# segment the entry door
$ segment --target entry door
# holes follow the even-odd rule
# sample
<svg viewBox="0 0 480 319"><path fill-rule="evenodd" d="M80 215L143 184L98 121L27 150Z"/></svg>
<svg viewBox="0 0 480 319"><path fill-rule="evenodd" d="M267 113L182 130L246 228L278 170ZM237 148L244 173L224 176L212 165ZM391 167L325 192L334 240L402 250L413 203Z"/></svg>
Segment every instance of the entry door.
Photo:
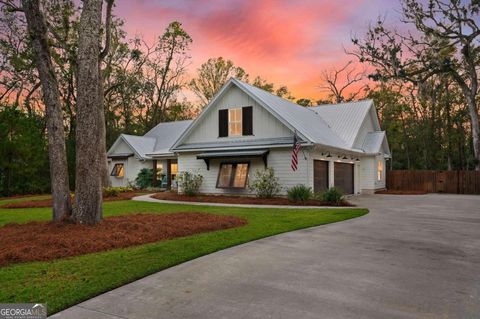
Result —
<svg viewBox="0 0 480 319"><path fill-rule="evenodd" d="M328 175L328 161L314 160L314 192L322 192L328 189L329 184Z"/></svg>
<svg viewBox="0 0 480 319"><path fill-rule="evenodd" d="M339 163L335 162L334 165L334 183L335 187L342 191L345 194L354 194L354 165L347 163Z"/></svg>

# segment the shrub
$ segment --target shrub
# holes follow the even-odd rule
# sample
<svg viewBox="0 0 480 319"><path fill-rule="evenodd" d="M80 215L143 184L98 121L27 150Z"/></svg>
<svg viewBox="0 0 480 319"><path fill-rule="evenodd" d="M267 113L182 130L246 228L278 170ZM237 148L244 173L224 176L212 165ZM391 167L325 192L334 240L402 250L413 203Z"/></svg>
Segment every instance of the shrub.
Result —
<svg viewBox="0 0 480 319"><path fill-rule="evenodd" d="M287 194L288 199L293 202L304 202L309 200L312 196L312 192L311 188L301 184L300 184L288 189Z"/></svg>
<svg viewBox="0 0 480 319"><path fill-rule="evenodd" d="M110 197L114 197L118 196L119 192L118 188L114 187L107 187L103 189L104 196Z"/></svg>
<svg viewBox="0 0 480 319"><path fill-rule="evenodd" d="M339 205L342 200L343 200L343 196L342 192L338 189L334 187L333 187L320 194L320 198L321 200L330 204Z"/></svg>
<svg viewBox="0 0 480 319"><path fill-rule="evenodd" d="M128 187L109 187L103 188L103 192L105 196L112 197L116 197L120 193L133 191L134 189L130 187L126 186Z"/></svg>
<svg viewBox="0 0 480 319"><path fill-rule="evenodd" d="M141 189L145 189L149 187L152 187L153 179L153 169L150 169L145 168L141 169L136 178L135 181L136 186Z"/></svg>
<svg viewBox="0 0 480 319"><path fill-rule="evenodd" d="M196 174L186 171L182 172L180 172L177 177L177 181L178 185L186 195L191 196L198 194L200 188L203 181L203 176L199 174Z"/></svg>
<svg viewBox="0 0 480 319"><path fill-rule="evenodd" d="M275 173L273 168L270 167L262 171L257 170L254 175L253 181L250 183L249 188L254 191L257 197L262 198L271 198L278 194L281 190L281 185L280 185L278 177L275 176Z"/></svg>

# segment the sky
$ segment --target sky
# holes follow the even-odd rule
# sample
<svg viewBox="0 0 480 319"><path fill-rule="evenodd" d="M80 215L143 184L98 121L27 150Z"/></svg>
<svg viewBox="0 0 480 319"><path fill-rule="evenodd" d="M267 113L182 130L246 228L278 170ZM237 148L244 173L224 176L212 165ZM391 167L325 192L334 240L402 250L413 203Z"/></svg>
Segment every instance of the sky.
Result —
<svg viewBox="0 0 480 319"><path fill-rule="evenodd" d="M344 54L344 48L351 48L351 35L360 36L366 32L369 23L381 16L391 19L397 17L399 7L398 0L134 0L117 0L114 14L125 20L125 28L129 36L142 35L148 41L152 41L161 34L169 23L176 20L182 23L184 28L191 36L193 40L190 53L192 57L188 75L193 76L197 68L209 58L221 56L232 61L243 68L253 77L258 75L278 85L286 85L296 98L308 98L317 99L325 96L318 87L321 71L341 67L354 57Z"/></svg>

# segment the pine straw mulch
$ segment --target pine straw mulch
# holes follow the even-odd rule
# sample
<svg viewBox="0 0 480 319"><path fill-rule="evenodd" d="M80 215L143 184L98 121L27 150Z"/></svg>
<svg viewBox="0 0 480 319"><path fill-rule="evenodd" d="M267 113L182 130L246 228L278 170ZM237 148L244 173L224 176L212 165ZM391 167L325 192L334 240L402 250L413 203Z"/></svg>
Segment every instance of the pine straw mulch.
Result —
<svg viewBox="0 0 480 319"><path fill-rule="evenodd" d="M156 199L165 200L177 201L192 202L213 203L239 204L270 205L280 205L303 206L356 206L345 200L341 201L339 205L334 205L331 203L313 199L302 202L292 202L286 198L279 197L271 198L261 198L246 196L237 196L215 195L200 195L190 196L183 194L179 194L175 192L161 192L150 196Z"/></svg>
<svg viewBox="0 0 480 319"><path fill-rule="evenodd" d="M99 225L91 226L65 223L43 222L32 222L25 224L8 224L0 228L0 267L16 263L35 261L44 261L133 246L218 230L227 229L246 225L247 221L242 218L231 216L222 216L203 213L175 213L173 214L139 214L119 216L105 218Z"/></svg>
<svg viewBox="0 0 480 319"><path fill-rule="evenodd" d="M383 191L379 191L375 192L375 194L379 194L398 195L424 195L428 193L429 192L423 191L419 191L409 190L411 191L403 190L381 190Z"/></svg>
<svg viewBox="0 0 480 319"><path fill-rule="evenodd" d="M40 199L38 200L34 200L18 202L11 203L0 205L0 208L8 209L23 208L45 208L52 207L52 199ZM122 192L115 196L104 196L103 199L104 202L114 201L129 200L134 197L145 193L131 192ZM73 196L71 200L73 202Z"/></svg>

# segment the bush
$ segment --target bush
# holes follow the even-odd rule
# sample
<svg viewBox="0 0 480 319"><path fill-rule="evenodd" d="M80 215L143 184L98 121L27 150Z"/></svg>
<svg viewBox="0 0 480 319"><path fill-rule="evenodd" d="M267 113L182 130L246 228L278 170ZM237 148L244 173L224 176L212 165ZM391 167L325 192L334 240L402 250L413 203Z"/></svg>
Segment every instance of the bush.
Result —
<svg viewBox="0 0 480 319"><path fill-rule="evenodd" d="M153 169L150 169L145 168L141 169L136 178L135 181L136 186L141 189L145 189L149 187L152 187L153 179Z"/></svg>
<svg viewBox="0 0 480 319"><path fill-rule="evenodd" d="M311 188L301 184L300 184L290 188L287 192L287 196L290 201L295 202L303 202L307 201L312 198L312 192Z"/></svg>
<svg viewBox="0 0 480 319"><path fill-rule="evenodd" d="M103 189L103 192L104 196L111 197L117 197L120 192L119 191L116 187L107 187Z"/></svg>
<svg viewBox="0 0 480 319"><path fill-rule="evenodd" d="M199 174L195 174L190 172L184 171L185 172L180 172L177 176L177 181L178 185L185 194L189 196L193 196L197 194L198 194L200 188L203 181L203 176Z"/></svg>
<svg viewBox="0 0 480 319"><path fill-rule="evenodd" d="M132 187L105 187L107 188L103 188L103 194L108 197L114 197L118 196L119 193L128 192L130 192L134 190Z"/></svg>
<svg viewBox="0 0 480 319"><path fill-rule="evenodd" d="M249 188L254 191L257 197L262 198L271 198L278 194L281 190L281 185L280 185L278 177L275 176L275 173L273 168L270 167L262 171L257 170L254 175L253 181L250 183Z"/></svg>
<svg viewBox="0 0 480 319"><path fill-rule="evenodd" d="M341 191L335 187L331 187L333 188L330 188L326 191L320 194L320 198L321 200L330 204L339 205L343 199L343 195Z"/></svg>

